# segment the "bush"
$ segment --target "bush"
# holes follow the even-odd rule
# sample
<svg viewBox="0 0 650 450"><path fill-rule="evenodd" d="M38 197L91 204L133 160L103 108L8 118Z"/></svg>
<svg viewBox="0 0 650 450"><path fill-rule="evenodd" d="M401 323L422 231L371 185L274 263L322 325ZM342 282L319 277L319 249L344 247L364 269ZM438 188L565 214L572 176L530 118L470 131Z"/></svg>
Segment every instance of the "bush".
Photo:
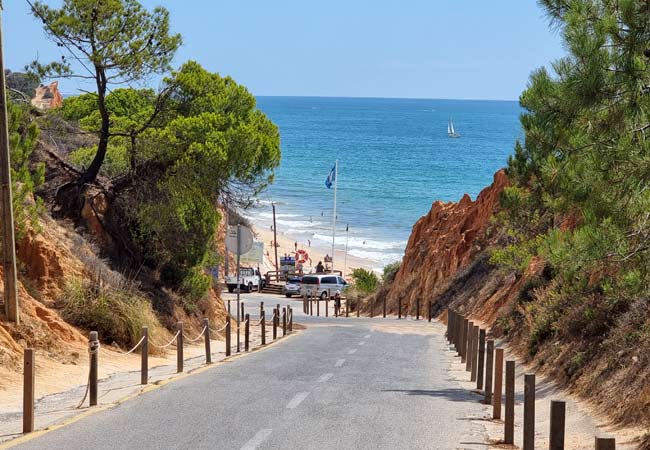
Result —
<svg viewBox="0 0 650 450"><path fill-rule="evenodd" d="M397 261L396 262L386 265L383 270L383 275L382 279L383 283L389 284L393 282L398 271L401 265L401 262Z"/></svg>
<svg viewBox="0 0 650 450"><path fill-rule="evenodd" d="M149 334L154 340L157 335L162 333L162 327L155 314L148 300L135 290L110 287L94 280L72 278L66 283L64 291L64 305L62 313L65 320L80 327L98 332L101 340L107 342L114 342L121 346L130 347L136 344L140 340L142 327L146 325L149 329Z"/></svg>
<svg viewBox="0 0 650 450"><path fill-rule="evenodd" d="M378 276L372 271L361 268L353 269L352 276L354 280L356 288L362 293L369 294L375 292L377 288L379 281Z"/></svg>

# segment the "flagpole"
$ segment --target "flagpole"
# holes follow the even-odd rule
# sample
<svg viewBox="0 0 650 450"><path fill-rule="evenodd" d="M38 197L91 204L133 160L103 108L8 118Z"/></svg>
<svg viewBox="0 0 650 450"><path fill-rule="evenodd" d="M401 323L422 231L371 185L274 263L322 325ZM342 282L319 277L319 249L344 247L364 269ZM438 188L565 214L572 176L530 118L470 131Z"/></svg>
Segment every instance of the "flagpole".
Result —
<svg viewBox="0 0 650 450"><path fill-rule="evenodd" d="M334 194L333 217L332 241L332 253L331 257L332 267L331 269L334 273L334 263L335 241L336 218L337 206L337 194L338 172L338 160L335 161L334 186Z"/></svg>
<svg viewBox="0 0 650 450"><path fill-rule="evenodd" d="M349 233L349 224L347 224L346 227L346 242L344 260L344 266L343 277L345 277L347 270L347 255L348 251Z"/></svg>

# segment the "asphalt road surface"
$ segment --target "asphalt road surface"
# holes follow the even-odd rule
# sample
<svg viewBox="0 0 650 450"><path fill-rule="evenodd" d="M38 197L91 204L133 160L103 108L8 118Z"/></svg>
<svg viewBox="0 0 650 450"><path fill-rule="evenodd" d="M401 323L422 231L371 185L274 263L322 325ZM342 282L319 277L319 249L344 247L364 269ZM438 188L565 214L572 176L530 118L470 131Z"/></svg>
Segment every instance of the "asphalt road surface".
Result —
<svg viewBox="0 0 650 450"><path fill-rule="evenodd" d="M451 355L447 348L442 325L412 320L303 317L300 302L293 301L296 322L308 325L306 329L278 344L171 383L108 410L90 416L15 447L21 449L47 450L128 449L144 450L173 449L296 449L434 449L485 448L482 427L472 419L482 416L486 410L477 400L477 396L457 385L448 372ZM274 304L287 305L286 299L255 294L244 296L248 311L254 319L258 316L260 299L265 301L267 315Z"/></svg>

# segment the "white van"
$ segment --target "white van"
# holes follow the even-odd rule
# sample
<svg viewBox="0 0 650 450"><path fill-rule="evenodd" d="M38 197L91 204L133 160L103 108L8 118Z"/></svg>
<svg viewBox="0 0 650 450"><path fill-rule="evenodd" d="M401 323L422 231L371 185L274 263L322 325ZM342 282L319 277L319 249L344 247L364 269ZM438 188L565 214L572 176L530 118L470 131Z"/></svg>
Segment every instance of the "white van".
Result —
<svg viewBox="0 0 650 450"><path fill-rule="evenodd" d="M300 295L303 296L319 297L324 300L328 297L333 297L338 292L342 294L348 284L342 277L336 274L322 274L317 274L303 275Z"/></svg>

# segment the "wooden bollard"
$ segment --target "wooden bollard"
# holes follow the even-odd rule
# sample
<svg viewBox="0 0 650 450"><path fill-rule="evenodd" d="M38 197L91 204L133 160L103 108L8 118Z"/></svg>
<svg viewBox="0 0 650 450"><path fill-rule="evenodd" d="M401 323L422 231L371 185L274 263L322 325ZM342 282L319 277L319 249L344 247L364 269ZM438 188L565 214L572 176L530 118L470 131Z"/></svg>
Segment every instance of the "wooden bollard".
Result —
<svg viewBox="0 0 650 450"><path fill-rule="evenodd" d="M148 338L149 340L148 333L148 327L144 326L142 329L143 340L141 346L141 384L144 385L148 384Z"/></svg>
<svg viewBox="0 0 650 450"><path fill-rule="evenodd" d="M430 300L429 300L427 304L427 316L428 322L431 322L432 318L432 304ZM447 336L449 340L449 328L447 325Z"/></svg>
<svg viewBox="0 0 650 450"><path fill-rule="evenodd" d="M282 335L285 336L286 336L287 330L287 314L286 307L283 307L282 310Z"/></svg>
<svg viewBox="0 0 650 450"><path fill-rule="evenodd" d="M264 309L264 303L262 300L260 303L260 315L261 313Z"/></svg>
<svg viewBox="0 0 650 450"><path fill-rule="evenodd" d="M401 313L401 298L398 298L398 319L401 319L402 314Z"/></svg>
<svg viewBox="0 0 650 450"><path fill-rule="evenodd" d="M325 306L325 317L328 317L329 305L329 295L326 299Z"/></svg>
<svg viewBox="0 0 650 450"><path fill-rule="evenodd" d="M449 308L448 307L447 318L448 342L453 345L454 343L454 311Z"/></svg>
<svg viewBox="0 0 650 450"><path fill-rule="evenodd" d="M420 318L420 297L416 298L416 320L419 320Z"/></svg>
<svg viewBox="0 0 650 450"><path fill-rule="evenodd" d="M361 308L360 302L361 301L357 300L356 310L356 314L357 318L360 317L360 306Z"/></svg>
<svg viewBox="0 0 650 450"><path fill-rule="evenodd" d="M463 317L462 321L461 330L461 363L466 363L467 359L467 347L468 335L469 321L467 318Z"/></svg>
<svg viewBox="0 0 650 450"><path fill-rule="evenodd" d="M261 345L266 345L266 339L265 320L265 311L261 310L260 314L261 318L260 317L261 323Z"/></svg>
<svg viewBox="0 0 650 450"><path fill-rule="evenodd" d="M231 317L229 314L226 318L225 339L225 350L226 356L230 356L231 354Z"/></svg>
<svg viewBox="0 0 650 450"><path fill-rule="evenodd" d="M549 450L564 450L565 424L566 405L564 401L559 401L551 400L550 421Z"/></svg>
<svg viewBox="0 0 650 450"><path fill-rule="evenodd" d="M477 381L478 363L478 355L479 333L480 329L478 325L475 325L473 330L472 341L472 352L471 354L472 358L470 370L471 378L469 379L473 382Z"/></svg>
<svg viewBox="0 0 650 450"><path fill-rule="evenodd" d="M276 309L274 309L273 326L272 334L273 338L273 340L274 342L277 338L277 334L278 318L279 311Z"/></svg>
<svg viewBox="0 0 650 450"><path fill-rule="evenodd" d="M526 374L524 378L524 409L523 432L523 450L534 450L535 418L535 374Z"/></svg>
<svg viewBox="0 0 650 450"><path fill-rule="evenodd" d="M383 318L386 318L387 314L386 305L386 296L384 296L383 299L382 303L384 304L382 306L383 310Z"/></svg>
<svg viewBox="0 0 650 450"><path fill-rule="evenodd" d="M370 318L373 318L374 306L374 301L370 303L370 310L369 312Z"/></svg>
<svg viewBox="0 0 650 450"><path fill-rule="evenodd" d="M595 440L595 450L614 450L616 449L615 440L614 438L600 438L596 437Z"/></svg>
<svg viewBox="0 0 650 450"><path fill-rule="evenodd" d="M177 373L182 373L184 368L183 364L184 362L183 347L184 340L183 333L183 322L179 321L177 324L177 332L178 330L177 339Z"/></svg>
<svg viewBox="0 0 650 450"><path fill-rule="evenodd" d="M349 317L349 314L348 301L346 297L345 308L345 316L346 318Z"/></svg>
<svg viewBox="0 0 650 450"><path fill-rule="evenodd" d="M210 364L212 363L211 354L211 343L209 323L208 317L203 319L203 324L205 329L204 334L204 340L206 360L206 364Z"/></svg>
<svg viewBox="0 0 650 450"><path fill-rule="evenodd" d="M90 406L96 406L98 397L98 374L99 352L99 347L98 332L92 330L89 335L90 366L89 375L89 402Z"/></svg>
<svg viewBox="0 0 650 450"><path fill-rule="evenodd" d="M243 317L245 318L244 333L244 351L247 352L249 351L250 328L250 316L251 315L247 314Z"/></svg>
<svg viewBox="0 0 650 450"><path fill-rule="evenodd" d="M497 348L495 351L495 361L494 382L494 386L493 393L494 391L493 404L493 419L500 419L501 417L502 394L503 382L503 373L504 351L502 348Z"/></svg>
<svg viewBox="0 0 650 450"><path fill-rule="evenodd" d="M289 307L289 316L288 325L288 329L290 333L293 331L293 311L292 307Z"/></svg>
<svg viewBox="0 0 650 450"><path fill-rule="evenodd" d="M310 298L309 305L310 310L309 312L310 316L313 316L313 305L314 301L313 298Z"/></svg>
<svg viewBox="0 0 650 450"><path fill-rule="evenodd" d="M316 302L317 313L316 316L319 317L320 315L320 297L317 297Z"/></svg>
<svg viewBox="0 0 650 450"><path fill-rule="evenodd" d="M491 339L487 341L486 359L485 382L485 404L492 404L492 390L493 380L494 358L494 340Z"/></svg>
<svg viewBox="0 0 650 450"><path fill-rule="evenodd" d="M231 300L228 300L227 311L228 309L228 315L232 314L231 313Z"/></svg>
<svg viewBox="0 0 650 450"><path fill-rule="evenodd" d="M462 357L462 342L463 328L464 318L461 314L456 314L456 331L457 337L456 348L458 355Z"/></svg>
<svg viewBox="0 0 650 450"><path fill-rule="evenodd" d="M471 371L471 350L474 325L473 321L469 321L466 328L465 347L464 351L465 355L466 371Z"/></svg>
<svg viewBox="0 0 650 450"><path fill-rule="evenodd" d="M485 357L485 350L486 330L480 328L479 332L478 349L478 354L477 377L476 379L477 383L477 389L482 390L483 388L484 375Z"/></svg>
<svg viewBox="0 0 650 450"><path fill-rule="evenodd" d="M35 353L34 349L29 348L24 350L23 385L23 433L29 433L34 431L35 416L34 412L35 392Z"/></svg>
<svg viewBox="0 0 650 450"><path fill-rule="evenodd" d="M515 360L508 360L506 363L505 388L505 416L504 439L504 444L514 444L514 412L515 390Z"/></svg>

